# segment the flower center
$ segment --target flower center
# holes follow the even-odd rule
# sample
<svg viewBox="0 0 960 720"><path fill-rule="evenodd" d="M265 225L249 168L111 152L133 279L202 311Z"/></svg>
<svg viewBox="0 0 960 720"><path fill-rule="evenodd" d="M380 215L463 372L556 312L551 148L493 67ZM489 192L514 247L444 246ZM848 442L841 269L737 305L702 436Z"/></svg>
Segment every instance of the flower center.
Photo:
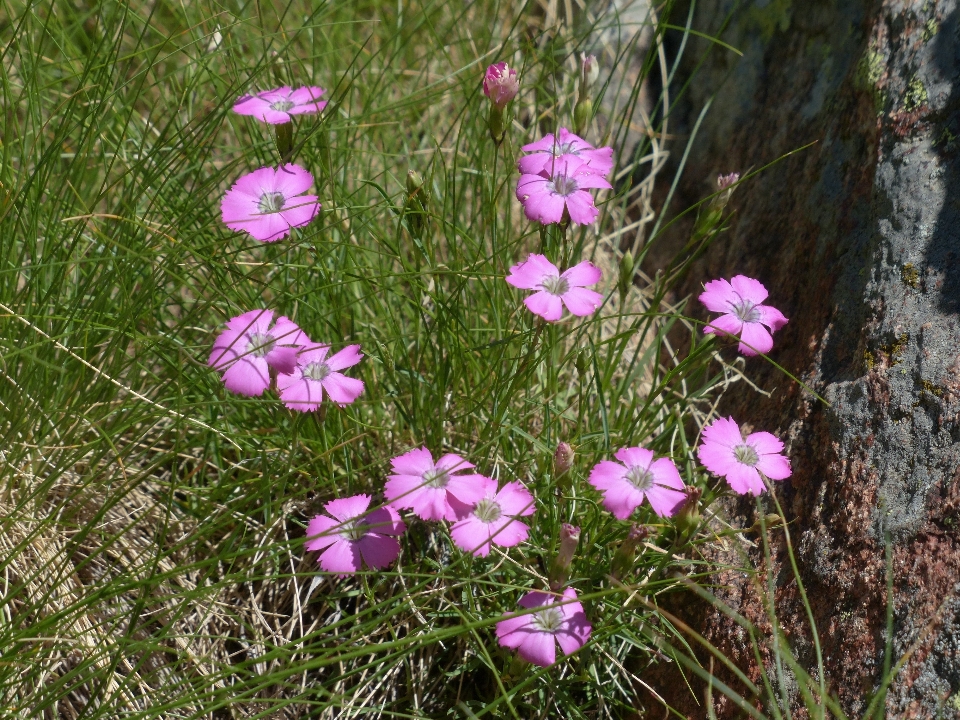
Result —
<svg viewBox="0 0 960 720"><path fill-rule="evenodd" d="M551 607L540 611L534 614L532 622L539 630L553 633L563 625L563 616L561 610L555 607Z"/></svg>
<svg viewBox="0 0 960 720"><path fill-rule="evenodd" d="M442 488L446 486L450 479L447 471L437 468L427 471L422 475L425 486L433 488Z"/></svg>
<svg viewBox="0 0 960 720"><path fill-rule="evenodd" d="M558 143L553 146L553 155L556 157L567 154L579 155L574 143Z"/></svg>
<svg viewBox="0 0 960 720"><path fill-rule="evenodd" d="M275 341L273 337L266 333L252 333L248 335L248 341L247 353L255 357L264 357L272 350Z"/></svg>
<svg viewBox="0 0 960 720"><path fill-rule="evenodd" d="M755 323L760 321L761 317L761 313L752 302L743 299L741 302L733 304L733 312L739 320L745 323Z"/></svg>
<svg viewBox="0 0 960 720"><path fill-rule="evenodd" d="M287 99L283 99L273 102L270 106L270 108L275 111L283 112L287 112L295 106L295 103Z"/></svg>
<svg viewBox="0 0 960 720"><path fill-rule="evenodd" d="M359 519L349 520L341 524L337 532L346 540L357 541L363 538L367 533L366 522L361 518Z"/></svg>
<svg viewBox="0 0 960 720"><path fill-rule="evenodd" d="M561 296L570 290L570 285L568 280L560 276L554 277L550 276L543 279L540 284L544 291L557 296Z"/></svg>
<svg viewBox="0 0 960 720"><path fill-rule="evenodd" d="M575 179L564 175L555 175L547 185L551 193L566 197L579 189L579 187Z"/></svg>
<svg viewBox="0 0 960 720"><path fill-rule="evenodd" d="M285 198L283 194L279 192L274 192L262 194L258 203L258 208L261 213L266 214L279 212L284 206L285 202Z"/></svg>
<svg viewBox="0 0 960 720"><path fill-rule="evenodd" d="M492 523L499 519L502 515L502 510L498 503L490 499L485 498L480 501L474 510L474 515L480 520L485 523Z"/></svg>
<svg viewBox="0 0 960 720"><path fill-rule="evenodd" d="M302 373L304 377L317 381L322 381L331 374L332 370L325 362L311 362L303 369Z"/></svg>
<svg viewBox="0 0 960 720"><path fill-rule="evenodd" d="M737 461L743 464L753 467L759 462L759 456L755 449L745 443L734 447L734 455Z"/></svg>
<svg viewBox="0 0 960 720"><path fill-rule="evenodd" d="M654 476L649 470L638 466L634 466L629 469L625 478L639 490L644 491L648 490L654 485Z"/></svg>

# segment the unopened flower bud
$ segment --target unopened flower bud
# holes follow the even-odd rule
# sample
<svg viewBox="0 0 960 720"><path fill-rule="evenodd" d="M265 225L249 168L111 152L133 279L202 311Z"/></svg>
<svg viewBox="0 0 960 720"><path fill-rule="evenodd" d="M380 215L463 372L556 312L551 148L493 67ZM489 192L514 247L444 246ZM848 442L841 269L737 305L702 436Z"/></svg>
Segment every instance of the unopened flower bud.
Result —
<svg viewBox="0 0 960 720"><path fill-rule="evenodd" d="M674 516L674 521L678 534L678 538L688 538L699 528L700 518L699 503L703 492L701 488L691 486L686 489L686 499L682 504L678 511Z"/></svg>
<svg viewBox="0 0 960 720"><path fill-rule="evenodd" d="M575 359L575 367L581 381L585 378L586 374L588 359L586 350L580 350Z"/></svg>
<svg viewBox="0 0 960 720"><path fill-rule="evenodd" d="M599 63L596 57L592 55L581 54L580 96L583 97L587 94L599 78L600 70Z"/></svg>
<svg viewBox="0 0 960 720"><path fill-rule="evenodd" d="M426 226L428 198L422 177L417 171L410 169L406 178L406 188L407 194L403 212L404 217L411 232L416 238L420 239Z"/></svg>
<svg viewBox="0 0 960 720"><path fill-rule="evenodd" d="M551 566L549 576L549 583L551 590L557 591L565 585L569 576L569 570L579 542L581 528L565 523L560 528L559 550Z"/></svg>
<svg viewBox="0 0 960 720"><path fill-rule="evenodd" d="M506 105L516 96L519 90L519 83L516 70L509 67L505 61L488 66L483 82L483 92L490 100L494 107L502 111Z"/></svg>
<svg viewBox="0 0 960 720"><path fill-rule="evenodd" d="M620 261L619 270L618 287L621 305L623 303L632 285L635 271L634 264L634 259L631 251L627 250L623 255Z"/></svg>
<svg viewBox="0 0 960 720"><path fill-rule="evenodd" d="M281 164L289 163L293 156L293 127L291 122L288 122L274 125L277 149L280 156Z"/></svg>
<svg viewBox="0 0 960 720"><path fill-rule="evenodd" d="M573 448L567 442L559 442L554 455L554 468L556 476L560 476L566 472L572 467L575 455Z"/></svg>
<svg viewBox="0 0 960 720"><path fill-rule="evenodd" d="M629 574L635 563L637 546L649 537L650 531L644 526L634 524L621 543L615 555L611 565L611 574L615 579L620 580Z"/></svg>

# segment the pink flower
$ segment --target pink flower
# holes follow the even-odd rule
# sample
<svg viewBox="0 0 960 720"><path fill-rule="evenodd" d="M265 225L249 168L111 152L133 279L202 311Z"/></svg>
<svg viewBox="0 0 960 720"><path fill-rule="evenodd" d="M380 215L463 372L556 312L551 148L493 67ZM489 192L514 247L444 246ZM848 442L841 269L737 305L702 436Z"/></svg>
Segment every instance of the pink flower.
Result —
<svg viewBox="0 0 960 720"><path fill-rule="evenodd" d="M538 291L523 300L530 311L553 323L561 318L563 305L574 315L585 316L593 313L602 305L603 297L600 293L584 288L600 281L602 274L599 268L586 260L562 273L544 255L532 254L525 261L511 267L506 281L513 286L521 289Z"/></svg>
<svg viewBox="0 0 960 720"><path fill-rule="evenodd" d="M324 508L332 517L317 515L308 524L306 550L326 550L317 558L324 571L342 573L352 573L361 569L361 561L372 569L383 569L399 557L400 545L392 536L399 536L407 529L395 510L388 506L366 513L372 497L361 494L352 497L334 500L325 504Z"/></svg>
<svg viewBox="0 0 960 720"><path fill-rule="evenodd" d="M282 124L291 122L291 116L320 112L328 103L319 99L327 91L317 86L302 87L292 91L288 85L276 89L260 92L254 95L245 95L238 99L232 109L239 114L252 116L259 120L272 124Z"/></svg>
<svg viewBox="0 0 960 720"><path fill-rule="evenodd" d="M425 520L445 520L454 521L464 515L484 497L489 479L479 474L462 472L475 466L456 454L445 454L434 464L430 450L421 448L412 450L391 460L394 473L385 484L385 496L394 507L412 509L416 515Z"/></svg>
<svg viewBox="0 0 960 720"><path fill-rule="evenodd" d="M516 196L523 204L526 217L544 224L557 223L568 217L575 224L587 225L593 223L599 213L590 194L587 189L613 187L604 178L591 170L588 164L576 158L566 158L549 164L538 174L522 174L517 185Z"/></svg>
<svg viewBox="0 0 960 720"><path fill-rule="evenodd" d="M654 459L653 451L638 447L619 449L614 456L622 462L602 461L592 468L589 483L604 493L603 506L619 519L626 519L646 498L657 515L661 517L673 515L686 498L684 485L673 461L667 458Z"/></svg>
<svg viewBox="0 0 960 720"><path fill-rule="evenodd" d="M517 94L519 90L519 83L516 70L509 67L505 61L488 66L483 82L483 92L498 109L502 110Z"/></svg>
<svg viewBox="0 0 960 720"><path fill-rule="evenodd" d="M294 372L298 351L311 341L300 328L286 317L280 317L271 328L274 312L267 310L253 310L235 317L227 322L227 329L220 334L215 341L209 362L210 366L223 373L224 384L231 392L251 396L259 396L270 384L270 367L280 373L288 374Z"/></svg>
<svg viewBox="0 0 960 720"><path fill-rule="evenodd" d="M527 539L529 527L513 518L520 516L528 516L534 514L534 499L530 492L518 481L507 483L498 493L496 481L486 478L486 491L484 496L467 516L456 523L451 529L451 535L454 542L458 547L479 557L485 557L489 554L491 543L504 547L512 547Z"/></svg>
<svg viewBox="0 0 960 720"><path fill-rule="evenodd" d="M780 440L768 432L754 432L744 439L738 424L731 418L719 418L703 430L703 441L698 450L698 458L708 470L725 478L734 491L740 494L760 495L765 488L760 473L773 480L783 480L792 474L789 459L782 454L784 446Z"/></svg>
<svg viewBox="0 0 960 720"><path fill-rule="evenodd" d="M749 356L769 352L773 346L772 333L789 322L778 309L761 304L769 294L761 282L738 274L729 281L720 278L706 283L699 299L710 311L723 313L720 317L713 319L704 329L704 333L736 335L740 337L739 352Z"/></svg>
<svg viewBox="0 0 960 720"><path fill-rule="evenodd" d="M517 649L522 659L543 667L551 666L555 662L557 642L565 655L570 655L581 647L589 640L592 628L573 588L566 588L561 599L554 595L540 591L531 591L520 600L519 605L526 609L541 607L539 611L519 616L511 615L497 624L496 631L501 646Z"/></svg>
<svg viewBox="0 0 960 720"><path fill-rule="evenodd" d="M560 128L556 137L550 133L537 142L525 145L521 149L526 152L531 153L520 158L518 165L519 171L524 174L536 174L545 173L551 176L553 168L558 164L571 160L578 160L585 164L579 168L581 172L590 172L604 177L613 169L613 147L595 148L586 141L564 128Z"/></svg>
<svg viewBox="0 0 960 720"><path fill-rule="evenodd" d="M328 358L329 345L313 345L300 351L295 367L290 374L279 377L277 383L281 399L289 409L305 412L316 410L321 404L324 389L332 401L342 406L354 402L364 389L363 381L345 376L339 371L357 364L364 357L359 351L360 345L356 344L348 346Z"/></svg>
<svg viewBox="0 0 960 720"><path fill-rule="evenodd" d="M272 242L287 236L291 228L306 225L316 216L320 208L317 196L303 194L313 183L312 175L300 166L293 164L287 164L277 169L264 167L241 177L224 196L221 207L223 221L232 230L245 231L259 241Z"/></svg>

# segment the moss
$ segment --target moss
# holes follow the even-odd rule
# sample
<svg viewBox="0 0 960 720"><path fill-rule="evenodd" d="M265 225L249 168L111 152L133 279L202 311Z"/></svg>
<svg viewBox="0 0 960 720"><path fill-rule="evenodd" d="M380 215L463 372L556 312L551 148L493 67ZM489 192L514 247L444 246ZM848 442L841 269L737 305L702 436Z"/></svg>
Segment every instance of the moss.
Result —
<svg viewBox="0 0 960 720"><path fill-rule="evenodd" d="M901 269L901 278L904 283L914 289L919 289L919 273L915 266L911 263L905 263Z"/></svg>
<svg viewBox="0 0 960 720"><path fill-rule="evenodd" d="M868 371L872 370L876 363L873 353L869 351L864 351L864 364Z"/></svg>
<svg viewBox="0 0 960 720"><path fill-rule="evenodd" d="M859 87L873 96L874 104L878 114L882 112L887 100L887 93L880 85L886 70L884 57L880 52L871 49L861 57L857 67L856 82Z"/></svg>
<svg viewBox="0 0 960 720"><path fill-rule="evenodd" d="M896 365L900 360L900 356L906 348L908 344L909 337L907 333L903 333L890 345L885 350L891 358L891 365Z"/></svg>
<svg viewBox="0 0 960 720"><path fill-rule="evenodd" d="M942 397L944 393L944 389L925 379L921 379L920 383L923 390L937 397Z"/></svg>
<svg viewBox="0 0 960 720"><path fill-rule="evenodd" d="M937 22L934 18L930 18L925 23L921 32L921 40L925 43L932 39L937 33L939 29L939 26Z"/></svg>
<svg viewBox="0 0 960 720"><path fill-rule="evenodd" d="M758 27L763 40L770 40L777 31L783 33L789 29L792 18L792 0L772 0L762 8L754 6L749 9L747 16L747 24Z"/></svg>
<svg viewBox="0 0 960 720"><path fill-rule="evenodd" d="M952 708L960 712L960 692L958 692L949 699L947 704Z"/></svg>
<svg viewBox="0 0 960 720"><path fill-rule="evenodd" d="M909 83L903 101L903 107L906 112L912 112L927 104L928 100L928 94L919 76L915 75Z"/></svg>

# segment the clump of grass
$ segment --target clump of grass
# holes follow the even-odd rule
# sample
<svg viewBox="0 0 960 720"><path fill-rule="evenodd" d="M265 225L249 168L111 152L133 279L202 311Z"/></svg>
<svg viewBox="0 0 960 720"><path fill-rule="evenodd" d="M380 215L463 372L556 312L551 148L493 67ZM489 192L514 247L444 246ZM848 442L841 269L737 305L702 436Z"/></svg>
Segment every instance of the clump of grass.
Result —
<svg viewBox="0 0 960 720"><path fill-rule="evenodd" d="M706 486L690 451L721 390L742 376L683 314L685 302L670 295L681 270L721 226L723 214L660 278L638 271L618 287L620 250L641 256L650 241L652 189L666 154L663 127L644 114L640 146L623 146L636 102L611 103L589 132L619 149L618 186L606 195L598 225L570 233L571 254L592 259L605 270L606 306L589 321L537 327L503 279L508 267L548 238L523 219L513 194L518 147L567 121L575 94L575 57L589 37L614 37L606 57L626 58L646 30L616 28L616 17L558 20L518 2L386 4L366 0L352 3L104 3L91 8L9 2L0 7L0 26L11 39L2 53L3 143L0 147L0 320L3 454L0 460L4 584L0 590L0 707L12 717L336 717L377 716L614 717L657 699L641 679L642 669L660 656L653 637L681 637L656 607L656 597L681 587L671 570L696 578L709 570L697 559L698 523L682 534L644 509L638 519L651 530L631 569L616 580L608 572L630 524L611 521L586 483L587 469L620 446L642 444L677 460L688 483ZM392 456L419 444L463 453L495 479L525 481L541 505L523 552L495 552L485 561L454 550L445 530L413 526L394 569L342 579L321 572L303 546L306 520L332 497L380 491ZM274 399L230 396L206 364L216 327L238 312L266 305L296 320L317 341L359 342L368 356L360 371L368 389L357 403L319 415L289 413ZM283 83L324 85L331 103L322 115L298 123L293 153L315 176L323 214L282 243L265 246L229 232L219 220L219 199L239 173L276 162L270 131L228 112L238 95ZM548 669L523 666L496 644L493 626L527 588L543 585L564 521L583 529L571 576L595 628L584 651ZM489 141L479 79L486 64L502 57L519 66L525 89L500 148ZM619 86L635 101L649 72L672 73L660 45L652 43L643 65ZM405 180L410 169L422 175L424 197L412 226ZM559 440L576 447L577 463L560 479L551 464ZM670 21L668 7L645 20L655 32Z"/></svg>

